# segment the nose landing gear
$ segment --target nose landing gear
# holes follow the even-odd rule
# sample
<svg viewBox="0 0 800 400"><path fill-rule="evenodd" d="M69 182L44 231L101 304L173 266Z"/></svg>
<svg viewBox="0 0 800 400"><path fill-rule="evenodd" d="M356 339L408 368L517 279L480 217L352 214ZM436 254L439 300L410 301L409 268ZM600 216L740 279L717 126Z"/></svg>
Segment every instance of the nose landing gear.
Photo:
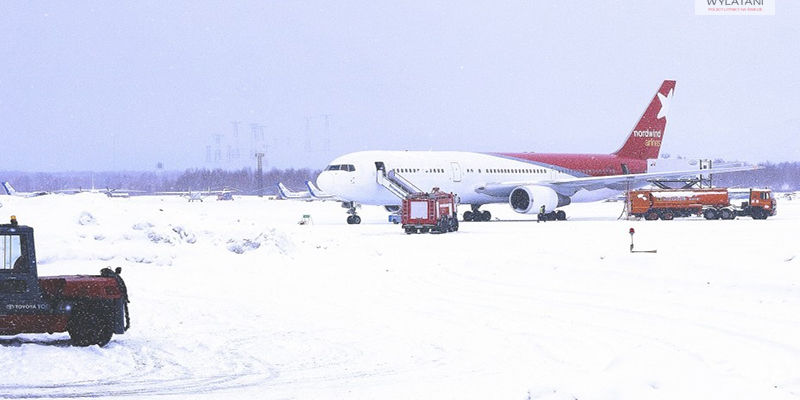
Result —
<svg viewBox="0 0 800 400"><path fill-rule="evenodd" d="M346 211L349 215L346 220L348 224L361 224L361 217L357 215L356 210L360 205L355 202L344 202L341 207L349 209Z"/></svg>

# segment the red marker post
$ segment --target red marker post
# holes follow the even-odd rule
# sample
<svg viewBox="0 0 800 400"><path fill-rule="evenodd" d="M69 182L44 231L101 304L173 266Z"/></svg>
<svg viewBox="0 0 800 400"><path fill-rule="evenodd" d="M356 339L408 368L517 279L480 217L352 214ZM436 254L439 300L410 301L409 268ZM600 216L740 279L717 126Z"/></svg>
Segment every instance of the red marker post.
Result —
<svg viewBox="0 0 800 400"><path fill-rule="evenodd" d="M633 252L634 246L633 238L635 231L633 227L632 226L629 230L629 233L631 237L630 252Z"/></svg>
<svg viewBox="0 0 800 400"><path fill-rule="evenodd" d="M634 251L634 246L633 237L635 233L635 231L633 227L629 228L629 233L631 237L630 252L633 253L655 253L658 251L656 250L644 250Z"/></svg>

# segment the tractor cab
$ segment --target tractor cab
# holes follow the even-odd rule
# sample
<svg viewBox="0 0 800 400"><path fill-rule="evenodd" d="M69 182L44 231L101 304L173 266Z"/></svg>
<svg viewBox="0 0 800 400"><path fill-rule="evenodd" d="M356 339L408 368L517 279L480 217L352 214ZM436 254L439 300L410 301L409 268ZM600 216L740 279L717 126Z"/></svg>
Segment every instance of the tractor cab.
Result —
<svg viewBox="0 0 800 400"><path fill-rule="evenodd" d="M12 215L10 223L0 225L0 254L3 258L0 262L0 305L3 309L2 312L24 314L30 312L37 312L51 309L50 305L43 300L37 274L34 241L33 228L26 226L20 226Z"/></svg>

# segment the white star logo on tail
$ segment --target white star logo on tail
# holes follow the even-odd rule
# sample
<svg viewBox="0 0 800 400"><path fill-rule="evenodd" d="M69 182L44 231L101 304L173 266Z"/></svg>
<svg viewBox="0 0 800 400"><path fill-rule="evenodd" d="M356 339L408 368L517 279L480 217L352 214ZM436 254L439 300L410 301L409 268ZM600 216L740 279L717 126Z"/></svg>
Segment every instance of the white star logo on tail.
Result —
<svg viewBox="0 0 800 400"><path fill-rule="evenodd" d="M657 93L657 96L661 104L661 108L657 115L657 119L660 119L666 117L669 111L670 104L673 94L673 89L670 89L669 93L665 96L660 93Z"/></svg>

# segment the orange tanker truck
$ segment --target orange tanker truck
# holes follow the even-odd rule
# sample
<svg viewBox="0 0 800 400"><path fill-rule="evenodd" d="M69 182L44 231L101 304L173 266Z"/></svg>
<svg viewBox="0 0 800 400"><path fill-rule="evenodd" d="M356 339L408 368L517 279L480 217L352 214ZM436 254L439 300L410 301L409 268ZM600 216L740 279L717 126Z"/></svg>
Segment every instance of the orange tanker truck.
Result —
<svg viewBox="0 0 800 400"><path fill-rule="evenodd" d="M733 219L738 216L749 216L755 219L765 219L776 214L776 202L770 189L766 189L692 188L688 189L666 189L640 190L630 191L628 197L628 213L633 216L642 217L648 220L671 220L676 217L686 217L696 215L701 215L707 219Z"/></svg>

